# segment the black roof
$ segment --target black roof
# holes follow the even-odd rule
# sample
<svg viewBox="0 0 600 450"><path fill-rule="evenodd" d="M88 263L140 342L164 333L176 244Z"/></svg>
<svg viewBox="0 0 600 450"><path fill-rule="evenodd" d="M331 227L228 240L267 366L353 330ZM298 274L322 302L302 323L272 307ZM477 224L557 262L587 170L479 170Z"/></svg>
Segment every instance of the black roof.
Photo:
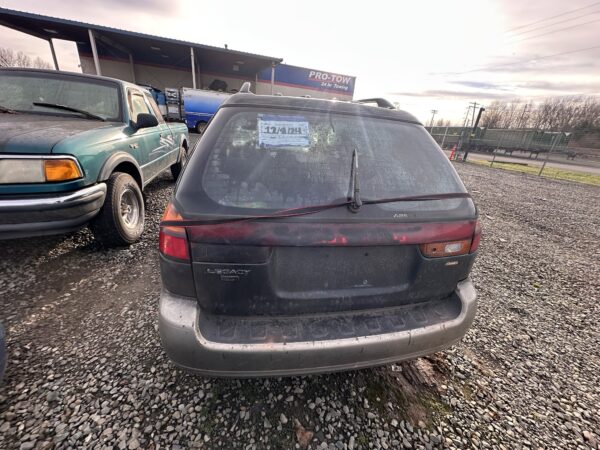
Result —
<svg viewBox="0 0 600 450"><path fill-rule="evenodd" d="M323 112L329 112L382 118L402 121L417 124L421 124L413 115L405 111L366 105L352 102L300 97L281 96L257 95L250 93L238 93L229 97L222 105L222 107L241 106L246 106L276 108Z"/></svg>
<svg viewBox="0 0 600 450"><path fill-rule="evenodd" d="M163 37L81 22L8 9L0 7L0 25L47 40L54 39L62 39L76 42L80 53L91 54L88 29L98 33L97 45L100 56L127 58L127 54L118 49L125 49L133 54L133 62L172 66L189 69L190 63L190 47L193 47L201 69L230 72L233 64L240 66L236 74L242 76L253 76L262 69L281 62L281 58L266 56Z"/></svg>

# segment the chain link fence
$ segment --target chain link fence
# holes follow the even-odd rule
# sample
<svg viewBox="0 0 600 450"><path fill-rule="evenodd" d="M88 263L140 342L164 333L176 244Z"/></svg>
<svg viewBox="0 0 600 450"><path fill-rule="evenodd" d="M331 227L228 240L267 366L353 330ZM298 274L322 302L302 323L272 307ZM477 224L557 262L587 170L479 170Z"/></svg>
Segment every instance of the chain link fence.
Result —
<svg viewBox="0 0 600 450"><path fill-rule="evenodd" d="M600 163L600 131L595 129L584 129L571 132L553 131L547 131L532 129L491 129L479 126L474 132L471 128L447 126L426 127L434 139L443 149L450 150L456 146L459 150L465 151L530 158L537 158L541 155L546 155L549 159L570 160L576 160L582 163Z"/></svg>

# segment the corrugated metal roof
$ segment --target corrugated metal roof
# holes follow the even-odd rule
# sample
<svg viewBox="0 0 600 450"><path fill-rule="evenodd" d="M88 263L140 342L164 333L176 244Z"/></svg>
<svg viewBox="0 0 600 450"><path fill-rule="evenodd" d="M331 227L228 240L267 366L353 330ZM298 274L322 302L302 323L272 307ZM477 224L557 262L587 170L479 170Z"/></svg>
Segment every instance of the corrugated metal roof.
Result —
<svg viewBox="0 0 600 450"><path fill-rule="evenodd" d="M281 62L282 58L268 56L217 47L186 41L136 32L110 27L20 11L0 7L0 24L13 29L44 39L62 39L75 41L81 44L87 44L87 34L89 29L117 40L121 45L138 47L141 40L149 44L168 45L171 50L176 47L184 47L189 54L189 47L192 47L207 58L214 55L221 59L242 58L246 61L251 61L253 66L265 67L274 63L277 64Z"/></svg>

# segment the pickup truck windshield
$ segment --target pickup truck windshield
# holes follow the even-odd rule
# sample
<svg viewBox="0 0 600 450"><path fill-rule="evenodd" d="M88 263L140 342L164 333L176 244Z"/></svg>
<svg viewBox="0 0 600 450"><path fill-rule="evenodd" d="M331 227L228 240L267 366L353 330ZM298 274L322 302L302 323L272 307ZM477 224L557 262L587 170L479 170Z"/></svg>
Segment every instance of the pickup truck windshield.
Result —
<svg viewBox="0 0 600 450"><path fill-rule="evenodd" d="M44 113L58 115L67 115L85 117L77 112L42 106L43 103L61 105L77 110L85 111L91 115L110 121L120 120L119 91L115 83L98 80L42 73L24 74L17 73L0 73L0 104L9 109L20 112L33 113Z"/></svg>
<svg viewBox="0 0 600 450"><path fill-rule="evenodd" d="M232 112L225 108L219 114L230 115L222 127L213 126L213 132L219 131L218 135L207 135L210 151L201 179L204 192L215 202L224 207L271 209L293 208L332 203L349 198L353 149L359 149L359 161L360 195L363 201L404 196L465 192L465 189L444 155L421 126L398 121L350 115L274 110L270 112L245 109ZM425 208L440 209L442 201L436 201ZM448 200L454 206L461 200ZM218 122L223 124L221 115Z"/></svg>

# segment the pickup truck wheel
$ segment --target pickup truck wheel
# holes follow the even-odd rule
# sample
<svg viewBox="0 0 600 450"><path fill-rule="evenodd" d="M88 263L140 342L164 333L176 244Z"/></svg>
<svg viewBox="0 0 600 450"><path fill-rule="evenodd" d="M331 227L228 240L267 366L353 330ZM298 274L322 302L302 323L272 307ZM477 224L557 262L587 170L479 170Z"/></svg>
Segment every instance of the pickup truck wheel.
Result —
<svg viewBox="0 0 600 450"><path fill-rule="evenodd" d="M96 240L109 247L130 245L138 240L143 232L145 211L142 193L136 181L128 174L120 172L114 172L107 182L107 195L103 206L99 213L90 223L90 228Z"/></svg>
<svg viewBox="0 0 600 450"><path fill-rule="evenodd" d="M180 147L180 152L179 161L171 166L170 168L172 176L175 181L178 179L180 174L182 170L185 166L187 162L187 151L184 147Z"/></svg>
<svg viewBox="0 0 600 450"><path fill-rule="evenodd" d="M197 122L195 129L195 130L198 134L202 134L206 128L207 124L206 122Z"/></svg>

